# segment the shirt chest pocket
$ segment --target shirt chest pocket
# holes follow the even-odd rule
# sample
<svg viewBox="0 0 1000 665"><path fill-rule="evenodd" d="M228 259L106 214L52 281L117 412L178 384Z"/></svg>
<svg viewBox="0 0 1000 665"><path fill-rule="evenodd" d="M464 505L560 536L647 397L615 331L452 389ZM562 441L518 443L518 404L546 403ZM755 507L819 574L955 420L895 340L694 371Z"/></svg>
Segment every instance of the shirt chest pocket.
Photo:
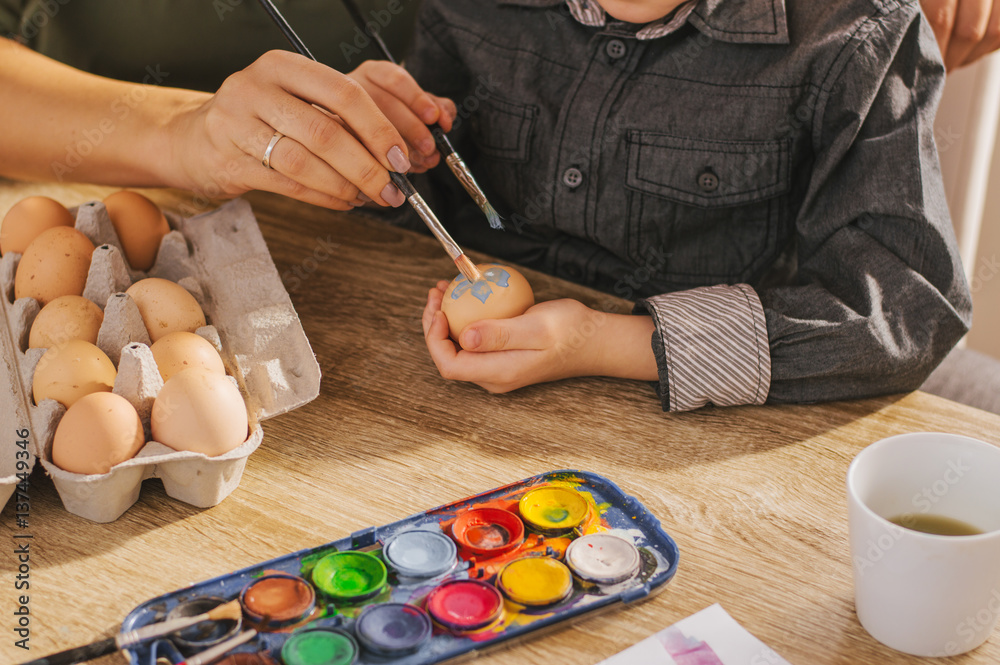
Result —
<svg viewBox="0 0 1000 665"><path fill-rule="evenodd" d="M484 100L479 110L470 116L470 133L478 153L476 169L478 179L489 184L491 191L498 193L508 206L519 205L523 198L522 179L531 155L532 134L538 110L536 106L507 101L494 95Z"/></svg>
<svg viewBox="0 0 1000 665"><path fill-rule="evenodd" d="M631 260L641 262L654 250L666 258L659 277L679 288L709 283L729 283L754 280L778 254L788 229L791 149L790 140L756 141L713 141L676 137L660 133L632 130L627 133L627 205L626 252Z"/></svg>

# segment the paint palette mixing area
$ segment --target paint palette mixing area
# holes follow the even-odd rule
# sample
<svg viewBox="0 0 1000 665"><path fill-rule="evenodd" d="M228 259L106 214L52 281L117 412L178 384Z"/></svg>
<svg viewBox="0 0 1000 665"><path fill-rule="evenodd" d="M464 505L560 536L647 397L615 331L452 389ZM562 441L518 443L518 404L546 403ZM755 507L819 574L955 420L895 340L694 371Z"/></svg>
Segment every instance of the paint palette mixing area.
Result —
<svg viewBox="0 0 1000 665"><path fill-rule="evenodd" d="M182 616L194 616L238 598L242 611L241 619L204 623L128 650L131 662L146 665L196 661L198 654L246 639L218 662L227 665L342 665L375 663L409 665L436 663L515 638L613 604L641 600L662 587L675 574L679 554L675 544L645 507L604 477L580 471L553 471L419 514L386 526L367 529L326 545L293 553L150 600L130 613L123 624L123 632Z"/></svg>

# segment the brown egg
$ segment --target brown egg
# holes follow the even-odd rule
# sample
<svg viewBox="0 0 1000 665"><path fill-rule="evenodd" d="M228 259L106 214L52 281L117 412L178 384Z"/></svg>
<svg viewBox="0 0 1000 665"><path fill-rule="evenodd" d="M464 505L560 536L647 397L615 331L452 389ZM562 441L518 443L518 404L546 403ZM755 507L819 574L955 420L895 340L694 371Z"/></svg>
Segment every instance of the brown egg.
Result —
<svg viewBox="0 0 1000 665"><path fill-rule="evenodd" d="M83 396L70 407L60 421L55 433L52 448L52 462L63 470L81 474L105 474L114 466L135 456L145 443L143 428L139 415L130 402L123 397L109 392L98 392Z"/></svg>
<svg viewBox="0 0 1000 665"><path fill-rule="evenodd" d="M122 246L128 263L134 270L147 271L153 266L162 239L170 230L166 217L154 203L144 196L135 192L123 190L110 195L103 201Z"/></svg>
<svg viewBox="0 0 1000 665"><path fill-rule="evenodd" d="M151 349L153 356L162 379L166 381L179 371L193 367L199 367L222 375L226 373L221 357L213 345L208 341L195 333L179 331L164 336L152 344Z"/></svg>
<svg viewBox="0 0 1000 665"><path fill-rule="evenodd" d="M49 348L40 359L33 376L32 385L34 401L36 405L44 399L54 399L68 408L85 395L96 392L110 392L113 388L117 372L112 362L102 350L93 344L82 340L73 340L63 344Z"/></svg>
<svg viewBox="0 0 1000 665"><path fill-rule="evenodd" d="M206 324L205 315L195 298L179 284L160 278L147 278L134 283L126 292L136 303L152 343L169 333L180 331L192 332Z"/></svg>
<svg viewBox="0 0 1000 665"><path fill-rule="evenodd" d="M75 339L83 340L95 345L104 316L103 311L93 302L81 296L67 295L56 298L43 307L34 320L29 335L29 348L48 348Z"/></svg>
<svg viewBox="0 0 1000 665"><path fill-rule="evenodd" d="M15 277L15 298L30 297L39 301L43 306L58 297L65 295L83 295L94 246L84 234L72 227L59 226L42 232L27 247L18 265Z"/></svg>
<svg viewBox="0 0 1000 665"><path fill-rule="evenodd" d="M41 196L33 196L20 201L10 209L0 224L0 255L9 252L24 253L30 243L44 231L59 226L74 227L74 219L71 213L60 203L50 198Z"/></svg>
<svg viewBox="0 0 1000 665"><path fill-rule="evenodd" d="M521 315L534 304L533 291L525 278L516 270L510 267L492 263L477 265L484 279L470 285L469 280L462 275L457 276L447 288L442 303L442 310L448 320L451 337L457 341L460 333L468 324L485 319L496 319L509 318Z"/></svg>
<svg viewBox="0 0 1000 665"><path fill-rule="evenodd" d="M176 450L198 452L210 456L217 456L236 448L246 440L248 435L248 418L245 403L238 389L226 376L200 368L189 368L176 373L165 383L154 401L151 418L152 435L155 440Z"/></svg>

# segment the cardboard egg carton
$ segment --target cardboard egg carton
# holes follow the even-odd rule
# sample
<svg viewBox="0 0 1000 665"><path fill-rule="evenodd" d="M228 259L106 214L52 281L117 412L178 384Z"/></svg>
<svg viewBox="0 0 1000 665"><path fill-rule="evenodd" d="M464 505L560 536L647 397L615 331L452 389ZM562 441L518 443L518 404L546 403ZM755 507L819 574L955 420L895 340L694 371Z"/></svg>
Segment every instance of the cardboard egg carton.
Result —
<svg viewBox="0 0 1000 665"><path fill-rule="evenodd" d="M33 298L14 299L14 279L20 255L8 252L0 260L0 307L5 329L0 329L4 365L0 367L0 386L5 401L0 412L5 427L31 427L29 450L51 476L66 510L97 522L113 522L137 500L143 479L161 477L167 495L198 507L216 506L237 487L249 455L262 443L261 421L308 403L319 394L320 369L248 204L239 198L211 212L188 219L167 215L172 231L163 238L154 266L146 273L131 270L123 258L123 252L103 204L95 201L78 207L75 226L96 244L83 295L105 310L97 344L119 369L113 391L129 400L136 408L145 427L147 442L137 456L100 475L81 475L62 470L52 463L51 449L56 427L66 408L49 398L36 405L32 397L32 376L45 349L27 349L29 330L41 306ZM198 300L209 324L195 331L218 349L230 379L237 384L248 408L250 435L241 446L218 457L174 450L150 438L150 416L153 400L163 384L149 347L150 341L134 301L124 292L136 280L155 276L179 283ZM0 451L0 508L7 501L18 483L14 451ZM7 383L14 399L6 401Z"/></svg>

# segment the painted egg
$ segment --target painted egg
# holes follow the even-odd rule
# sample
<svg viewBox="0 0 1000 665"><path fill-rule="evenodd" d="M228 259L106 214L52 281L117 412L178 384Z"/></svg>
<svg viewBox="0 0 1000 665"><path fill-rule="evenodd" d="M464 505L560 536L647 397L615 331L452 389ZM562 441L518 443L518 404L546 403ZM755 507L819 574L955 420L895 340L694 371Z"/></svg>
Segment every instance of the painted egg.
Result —
<svg viewBox="0 0 1000 665"><path fill-rule="evenodd" d="M162 239L170 230L167 220L161 210L150 200L144 196L135 192L123 190L110 195L103 201L123 249L128 264L135 270L147 271L153 266Z"/></svg>
<svg viewBox="0 0 1000 665"><path fill-rule="evenodd" d="M248 415L242 395L232 381L224 375L200 368L189 368L174 374L162 387L153 404L151 419L152 435L155 440L176 450L202 453L210 457L223 454L237 447L248 438Z"/></svg>
<svg viewBox="0 0 1000 665"><path fill-rule="evenodd" d="M96 344L99 331L104 318L102 309L91 301L81 296L67 295L56 298L43 307L34 320L29 333L29 348L47 348L76 339Z"/></svg>
<svg viewBox="0 0 1000 665"><path fill-rule="evenodd" d="M497 264L479 264L478 268L484 278L474 284L461 274L453 280L445 292L442 304L442 311L448 320L451 337L457 341L460 333L468 324L485 319L496 319L509 318L521 315L534 304L533 291L525 278L515 269Z"/></svg>
<svg viewBox="0 0 1000 665"><path fill-rule="evenodd" d="M74 219L71 213L60 203L50 198L41 196L33 196L22 200L13 206L0 223L0 254L10 252L23 254L32 240L48 229L58 227L74 227Z"/></svg>
<svg viewBox="0 0 1000 665"><path fill-rule="evenodd" d="M195 298L185 289L177 283L162 278L147 278L137 282L127 289L126 293L135 301L152 343L170 333L180 331L193 332L198 328L206 325L205 315Z"/></svg>
<svg viewBox="0 0 1000 665"><path fill-rule="evenodd" d="M191 367L199 367L222 375L226 373L221 357L215 347L207 340L192 332L178 331L164 336L152 344L151 349L153 356L162 379L166 381L178 372Z"/></svg>
<svg viewBox="0 0 1000 665"><path fill-rule="evenodd" d="M112 392L117 373L113 363L103 351L93 344L82 340L73 340L50 348L42 356L35 369L32 381L32 388L35 405L46 399L54 399L68 408L85 395L96 392Z"/></svg>
<svg viewBox="0 0 1000 665"><path fill-rule="evenodd" d="M110 392L98 392L83 396L70 407L59 422L52 445L52 462L63 470L83 474L105 474L114 466L135 456L145 443L143 427L139 416L132 404L123 397Z"/></svg>
<svg viewBox="0 0 1000 665"><path fill-rule="evenodd" d="M72 227L60 226L41 232L27 247L18 265L15 277L15 298L27 297L34 298L44 305L62 295L82 295L85 287L94 246L84 234Z"/></svg>

